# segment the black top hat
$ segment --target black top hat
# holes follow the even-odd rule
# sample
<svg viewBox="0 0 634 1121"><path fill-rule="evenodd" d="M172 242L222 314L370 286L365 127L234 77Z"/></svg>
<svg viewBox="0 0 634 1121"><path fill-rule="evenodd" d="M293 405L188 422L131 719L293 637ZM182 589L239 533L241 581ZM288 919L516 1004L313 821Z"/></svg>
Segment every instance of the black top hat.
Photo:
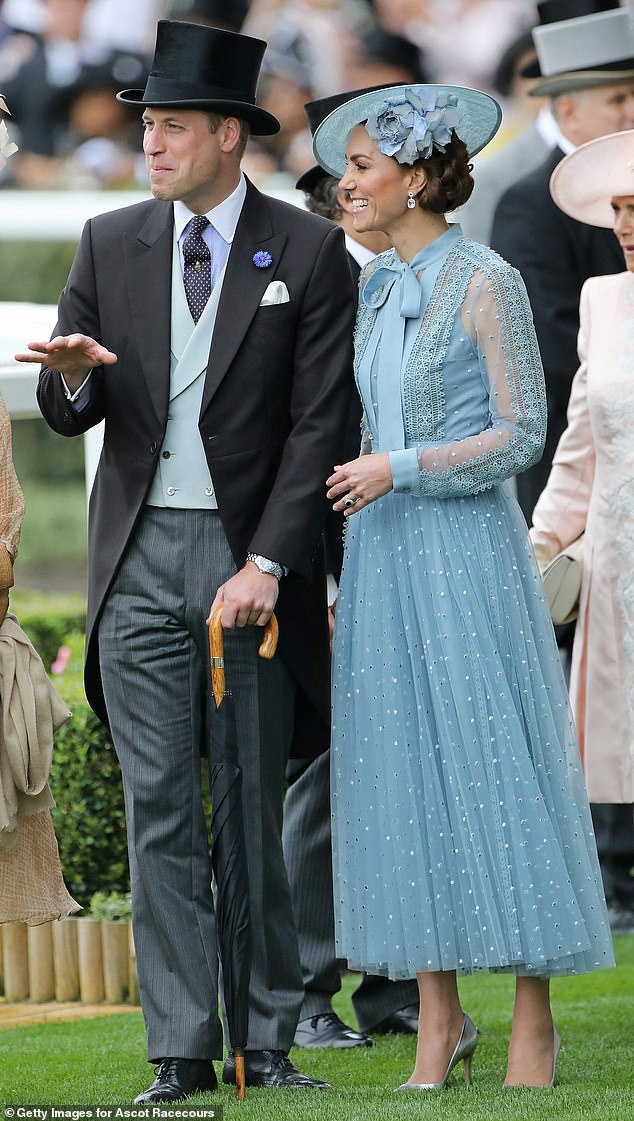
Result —
<svg viewBox="0 0 634 1121"><path fill-rule="evenodd" d="M539 24L543 25L586 16L620 7L619 0L538 0L537 5ZM521 70L522 78L534 78L543 77L538 59L534 59Z"/></svg>
<svg viewBox="0 0 634 1121"><path fill-rule="evenodd" d="M381 89L394 87L401 84L396 82L332 95L311 101L304 105L304 109L309 125L310 131L313 136L319 126L331 112L355 97ZM316 164L301 175L294 186L298 189L310 194L319 180L328 176L329 172Z"/></svg>
<svg viewBox="0 0 634 1121"><path fill-rule="evenodd" d="M130 104L161 107L204 109L238 117L248 121L255 135L271 135L279 131L280 124L275 117L255 104L255 93L259 71L266 43L259 39L211 27L177 21L159 20L157 28L156 46L151 70L144 89L125 89L117 95L119 100Z"/></svg>

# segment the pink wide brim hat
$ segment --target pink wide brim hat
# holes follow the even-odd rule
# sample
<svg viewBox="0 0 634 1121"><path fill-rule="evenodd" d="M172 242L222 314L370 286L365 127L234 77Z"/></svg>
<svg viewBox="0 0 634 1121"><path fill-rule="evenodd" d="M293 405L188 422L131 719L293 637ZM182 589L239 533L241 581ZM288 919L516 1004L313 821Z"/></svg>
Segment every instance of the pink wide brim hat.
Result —
<svg viewBox="0 0 634 1121"><path fill-rule="evenodd" d="M553 172L550 181L551 195L559 208L574 219L594 226L613 228L614 216L610 201L615 197L634 196L634 128L598 138L584 144L562 159Z"/></svg>

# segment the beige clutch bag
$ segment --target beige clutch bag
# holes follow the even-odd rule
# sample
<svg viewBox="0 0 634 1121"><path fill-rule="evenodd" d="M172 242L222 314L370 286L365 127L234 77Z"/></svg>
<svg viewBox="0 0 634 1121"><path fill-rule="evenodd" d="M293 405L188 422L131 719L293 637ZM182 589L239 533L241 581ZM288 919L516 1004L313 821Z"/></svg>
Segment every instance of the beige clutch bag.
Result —
<svg viewBox="0 0 634 1121"><path fill-rule="evenodd" d="M563 624L575 620L578 613L582 574L584 535L582 535L551 559L542 569L542 577L552 619L555 624Z"/></svg>

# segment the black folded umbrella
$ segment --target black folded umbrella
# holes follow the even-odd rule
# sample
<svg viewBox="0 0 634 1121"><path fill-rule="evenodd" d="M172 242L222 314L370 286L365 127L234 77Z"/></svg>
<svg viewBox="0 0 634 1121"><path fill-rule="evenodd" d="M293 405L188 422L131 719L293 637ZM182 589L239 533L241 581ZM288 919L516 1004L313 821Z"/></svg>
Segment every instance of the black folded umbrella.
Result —
<svg viewBox="0 0 634 1121"><path fill-rule="evenodd" d="M210 626L210 653L215 710L211 718L211 758L209 767L212 810L212 867L216 888L216 912L218 951L222 967L224 1001L230 1045L235 1057L237 1097L241 1102L246 1096L244 1056L248 1035L249 989L251 959L248 873L242 804L242 773L238 761L238 742L233 698L225 692L223 638L220 607L215 613ZM269 659L274 655L277 642L277 622L273 615L260 648L260 655Z"/></svg>

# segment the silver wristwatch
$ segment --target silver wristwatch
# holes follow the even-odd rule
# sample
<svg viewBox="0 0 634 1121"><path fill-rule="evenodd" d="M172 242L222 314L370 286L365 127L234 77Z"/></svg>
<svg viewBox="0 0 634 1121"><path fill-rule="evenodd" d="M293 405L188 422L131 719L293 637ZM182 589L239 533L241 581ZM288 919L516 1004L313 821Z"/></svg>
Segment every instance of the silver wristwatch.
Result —
<svg viewBox="0 0 634 1121"><path fill-rule="evenodd" d="M249 553L246 559L254 564L262 574L269 574L275 576L278 581L282 578L286 571L282 565L263 556L257 554Z"/></svg>

